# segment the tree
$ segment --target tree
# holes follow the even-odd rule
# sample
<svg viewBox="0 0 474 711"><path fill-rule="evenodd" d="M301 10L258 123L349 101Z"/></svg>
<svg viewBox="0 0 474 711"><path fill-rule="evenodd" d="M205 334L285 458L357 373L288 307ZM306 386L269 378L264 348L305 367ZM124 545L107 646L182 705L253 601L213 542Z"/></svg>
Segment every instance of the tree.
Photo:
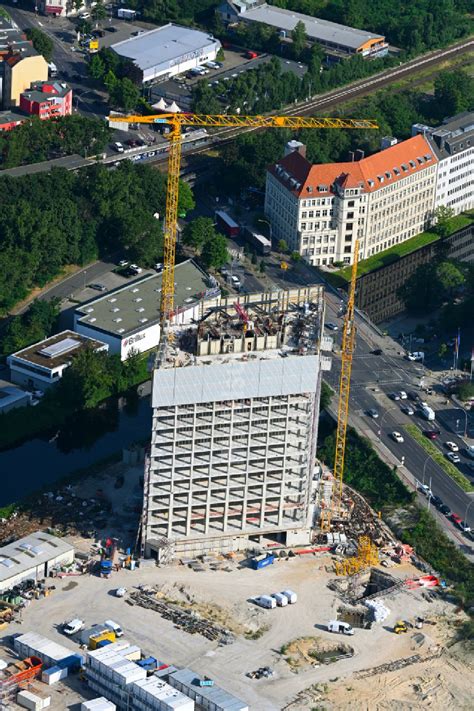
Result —
<svg viewBox="0 0 474 711"><path fill-rule="evenodd" d="M436 223L434 229L437 234L442 238L443 238L449 235L451 231L450 228L450 221L454 215L454 211L452 208L442 205L435 209L435 217Z"/></svg>
<svg viewBox="0 0 474 711"><path fill-rule="evenodd" d="M465 276L459 267L453 262L446 261L439 264L436 269L436 277L440 287L447 296L465 283Z"/></svg>
<svg viewBox="0 0 474 711"><path fill-rule="evenodd" d="M227 249L227 240L223 235L216 233L215 238L207 240L202 250L201 257L203 263L206 268L218 268L224 265L228 261L229 257Z"/></svg>
<svg viewBox="0 0 474 711"><path fill-rule="evenodd" d="M136 107L140 98L140 91L136 85L128 78L119 79L115 78L115 81L110 81L110 71L107 76L110 82L108 87L110 98L111 107L123 109L125 112L130 111Z"/></svg>
<svg viewBox="0 0 474 711"><path fill-rule="evenodd" d="M186 224L186 225L182 233L182 240L183 244L190 246L199 252L203 247L205 243L215 239L216 233L213 220L211 218L203 217L199 217Z"/></svg>
<svg viewBox="0 0 474 711"><path fill-rule="evenodd" d="M54 46L52 39L46 34L36 28L28 28L25 32L26 36L32 43L35 50L45 58L48 63L51 60L53 54Z"/></svg>
<svg viewBox="0 0 474 711"><path fill-rule="evenodd" d="M320 407L320 411L328 408L331 402L334 392L323 380L321 386Z"/></svg>
<svg viewBox="0 0 474 711"><path fill-rule="evenodd" d="M472 110L474 103L474 79L461 69L455 72L443 71L439 73L435 81L435 100L443 116L451 116L466 111Z"/></svg>
<svg viewBox="0 0 474 711"><path fill-rule="evenodd" d="M88 66L88 71L90 76L94 79L100 80L104 77L105 71L105 64L99 53L94 53L91 57Z"/></svg>
<svg viewBox="0 0 474 711"><path fill-rule="evenodd" d="M291 260L294 262L299 262L301 259L301 254L297 251L292 251L291 256Z"/></svg>
<svg viewBox="0 0 474 711"><path fill-rule="evenodd" d="M456 392L460 399L464 402L474 398L474 383L470 382L463 382L457 387Z"/></svg>
<svg viewBox="0 0 474 711"><path fill-rule="evenodd" d="M58 385L58 399L74 409L89 409L94 407L101 401L111 394L113 386L113 370L111 366L113 362L104 351L96 352L93 347L82 349L75 355L70 366L65 371L61 381Z"/></svg>
<svg viewBox="0 0 474 711"><path fill-rule="evenodd" d="M306 28L304 22L298 21L291 33L291 37L293 44L294 53L297 58L300 57L307 44L307 39Z"/></svg>
<svg viewBox="0 0 474 711"><path fill-rule="evenodd" d="M443 359L446 355L448 351L448 348L446 343L441 343L438 350L438 354L439 358Z"/></svg>
<svg viewBox="0 0 474 711"><path fill-rule="evenodd" d="M91 13L92 17L95 21L99 21L105 19L107 16L107 12L101 0L96 3L96 5L92 8Z"/></svg>
<svg viewBox="0 0 474 711"><path fill-rule="evenodd" d="M12 318L6 327L0 350L4 354L9 354L50 336L54 332L59 314L59 299L55 298L50 300L35 300L23 314Z"/></svg>
<svg viewBox="0 0 474 711"><path fill-rule="evenodd" d="M256 252L253 249L251 257L251 261L252 265L256 265L258 261Z"/></svg>
<svg viewBox="0 0 474 711"><path fill-rule="evenodd" d="M280 239L278 242L278 250L282 253L287 253L288 251L288 246L287 242L283 239Z"/></svg>
<svg viewBox="0 0 474 711"><path fill-rule="evenodd" d="M266 269L266 264L264 260L262 259L260 260L259 269L260 273L265 273Z"/></svg>
<svg viewBox="0 0 474 711"><path fill-rule="evenodd" d="M465 283L466 278L462 270L454 262L435 260L429 263L420 265L412 275L398 291L398 295L403 301L408 311L414 314L426 314L439 307L446 300L452 297L453 292Z"/></svg>

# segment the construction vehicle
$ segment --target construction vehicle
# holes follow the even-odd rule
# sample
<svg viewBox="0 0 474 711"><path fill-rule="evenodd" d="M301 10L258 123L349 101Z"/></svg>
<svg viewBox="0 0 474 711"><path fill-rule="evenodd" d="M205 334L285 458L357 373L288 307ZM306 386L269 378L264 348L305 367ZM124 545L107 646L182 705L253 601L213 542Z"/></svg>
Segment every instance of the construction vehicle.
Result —
<svg viewBox="0 0 474 711"><path fill-rule="evenodd" d="M241 128L247 127L256 128L289 128L297 130L310 128L333 129L375 129L379 127L375 121L344 118L322 118L298 116L280 116L206 115L187 113L163 113L163 114L143 116L125 116L115 115L107 117L111 126L118 123L133 124L150 124L167 126L170 130L167 136L170 142L169 153L167 192L165 213L163 275L160 308L160 323L163 328L163 345L166 345L167 327L173 315L175 283L174 275L177 229L182 130L182 126Z"/></svg>
<svg viewBox="0 0 474 711"><path fill-rule="evenodd" d="M408 631L408 627L406 623L402 620L400 620L396 622L394 626L393 631L395 634L400 634L407 633Z"/></svg>

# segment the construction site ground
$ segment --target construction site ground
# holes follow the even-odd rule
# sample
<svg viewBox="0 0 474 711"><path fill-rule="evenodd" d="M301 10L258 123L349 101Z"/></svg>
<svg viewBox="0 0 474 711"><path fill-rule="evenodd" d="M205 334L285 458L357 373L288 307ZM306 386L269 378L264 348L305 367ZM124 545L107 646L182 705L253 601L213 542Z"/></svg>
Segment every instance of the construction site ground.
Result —
<svg viewBox="0 0 474 711"><path fill-rule="evenodd" d="M421 591L401 591L381 598L392 613L384 622L365 630L357 629L352 637L330 634L324 629L329 619L334 619L340 600L326 585L333 577L331 557L310 555L280 560L258 572L235 561L225 562L227 570L211 570L207 564L201 573L179 564L161 568L147 567L133 571L121 570L108 579L88 575L55 580L56 590L51 596L33 602L24 610L21 623L14 622L3 632L6 643L10 634L29 631L38 632L74 649L76 644L61 633L60 624L74 617L81 617L87 626L109 619L119 622L124 630L124 638L140 646L142 650L168 663L188 667L211 678L259 711L274 711L288 708L292 711L306 711L313 708L356 709L415 708L472 708L469 681L473 672L468 659L459 658L444 648L464 616L451 604L437 598L433 600ZM223 646L198 634L190 635L153 610L126 603L139 585L158 587L158 599L178 602L183 609L188 608L206 617L212 608L217 622L234 633L235 642ZM303 637L315 637L330 644L350 646L355 652L353 657L328 664L291 665L286 661L285 646ZM263 610L248 600L253 597L289 589L298 593L298 603L282 608ZM402 635L395 635L391 629L398 619L413 619L418 616L438 622ZM356 679L359 673L418 654L421 659L407 667L386 673L370 671L364 679ZM406 564L391 569L389 574L402 579L419 575L418 570ZM272 667L274 676L260 680L248 679L245 674L264 666ZM77 690L63 697L61 708L76 709ZM114 596L115 588L127 587L128 595L123 600ZM314 685L319 689L312 698L298 695ZM70 682L66 680L61 683L66 694ZM85 697L91 697L85 686Z"/></svg>

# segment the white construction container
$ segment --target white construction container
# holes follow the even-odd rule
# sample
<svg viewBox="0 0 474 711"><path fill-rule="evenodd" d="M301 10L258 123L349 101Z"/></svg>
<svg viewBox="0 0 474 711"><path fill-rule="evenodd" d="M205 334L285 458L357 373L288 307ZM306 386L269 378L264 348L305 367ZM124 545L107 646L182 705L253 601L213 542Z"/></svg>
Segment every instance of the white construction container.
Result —
<svg viewBox="0 0 474 711"><path fill-rule="evenodd" d="M159 679L152 676L144 680L136 682L130 685L129 689L133 700L133 709L137 711L194 711L195 706L194 701L167 683Z"/></svg>
<svg viewBox="0 0 474 711"><path fill-rule="evenodd" d="M271 609L276 608L277 604L276 600L272 597L268 595L259 596L253 599L257 605L264 608Z"/></svg>
<svg viewBox="0 0 474 711"><path fill-rule="evenodd" d="M41 679L45 684L51 685L67 677L68 675L68 668L62 668L58 666L55 666L43 671Z"/></svg>
<svg viewBox="0 0 474 711"><path fill-rule="evenodd" d="M280 593L275 593L270 596L276 600L277 606L284 607L282 606L287 606L289 601L287 597L284 594Z"/></svg>
<svg viewBox="0 0 474 711"><path fill-rule="evenodd" d="M80 711L116 711L116 705L104 697L103 696L92 700L86 701L81 703Z"/></svg>
<svg viewBox="0 0 474 711"><path fill-rule="evenodd" d="M20 691L17 695L17 704L22 707L28 709L32 711L41 711L44 709L49 707L51 703L51 696L41 696L25 689L24 691Z"/></svg>
<svg viewBox="0 0 474 711"><path fill-rule="evenodd" d="M287 589L289 590L285 590L280 593L288 598L288 603L291 604L295 604L297 601L297 595L294 591Z"/></svg>
<svg viewBox="0 0 474 711"><path fill-rule="evenodd" d="M36 633L26 633L15 638L13 644L15 650L24 658L31 656L36 656L40 658L46 666L55 666L58 662L71 656L77 653L77 650L65 647Z"/></svg>
<svg viewBox="0 0 474 711"><path fill-rule="evenodd" d="M119 652L124 658L130 661L139 661L141 658L141 648L137 646L130 645L129 647Z"/></svg>

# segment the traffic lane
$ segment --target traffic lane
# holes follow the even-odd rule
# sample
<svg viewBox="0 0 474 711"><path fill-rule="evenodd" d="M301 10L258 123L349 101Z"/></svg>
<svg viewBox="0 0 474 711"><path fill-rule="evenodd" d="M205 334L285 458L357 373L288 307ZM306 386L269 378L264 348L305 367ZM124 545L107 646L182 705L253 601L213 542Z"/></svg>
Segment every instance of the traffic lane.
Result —
<svg viewBox="0 0 474 711"><path fill-rule="evenodd" d="M380 439L400 461L404 456L404 465L420 483L429 484L431 479L431 488L434 494L440 497L444 503L450 507L451 511L457 513L463 518L471 500L470 496L463 491L425 451L414 441L404 428L405 421L399 416L403 413L395 414L391 409L380 427L376 421L372 421L372 427L377 433L381 431ZM396 443L390 435L392 431L400 431L404 439L404 443ZM474 527L474 512L467 511L468 518L473 519L472 523Z"/></svg>

